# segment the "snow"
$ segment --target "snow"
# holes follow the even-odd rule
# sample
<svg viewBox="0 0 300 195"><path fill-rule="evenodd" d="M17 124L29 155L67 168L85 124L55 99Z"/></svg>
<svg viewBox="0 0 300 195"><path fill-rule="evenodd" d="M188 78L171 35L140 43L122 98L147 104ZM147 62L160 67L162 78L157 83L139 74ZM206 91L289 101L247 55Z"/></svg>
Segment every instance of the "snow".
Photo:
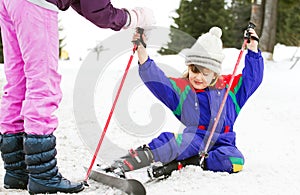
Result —
<svg viewBox="0 0 300 195"><path fill-rule="evenodd" d="M265 72L264 81L242 110L235 126L237 137L237 145L243 153L246 159L246 163L242 172L236 174L218 173L203 171L198 167L190 166L180 171L176 171L169 179L151 184L146 184L147 194L192 194L204 192L211 194L299 194L300 169L299 154L300 143L298 139L300 135L299 115L300 102L298 98L300 94L298 86L300 82L300 65L296 65L292 70L288 69L294 61L286 60L276 62L265 59ZM60 120L59 129L55 132L58 142L58 165L62 174L69 179L80 181L84 179L86 173L82 166L89 166L93 152L81 138L81 133L77 128L73 112L73 90L75 81L81 62L77 61L60 61L60 71L63 76L61 85L64 95L60 108L57 113ZM131 92L138 94L131 95L128 108L132 118L141 124L149 122L149 105L159 103L140 85L138 90ZM111 103L112 92L108 89L114 86L113 81L118 79L124 73L120 70L125 68L125 64L118 67L114 64L110 66L103 75L105 75L101 83L107 89L100 89L100 93L107 94L97 100L99 105L94 104L97 115L107 117ZM135 137L119 129L115 117L108 128L107 139L114 140L124 149L137 146L150 140L155 134L143 137L139 136ZM122 194L121 192L89 180L90 187L86 188L81 194ZM162 129L166 130L176 128L177 122L175 118L166 114ZM163 56L153 55L159 62L178 63L178 56ZM235 49L225 49L226 57L234 61L239 51ZM23 191L13 190L3 190L2 179L0 185L0 192L4 194L27 194ZM98 121L104 126L105 117ZM134 61L131 70L136 67L136 61ZM95 91L95 96L100 96L99 91ZM1 179L5 171L1 171L0 175ZM3 73L3 66L1 65L1 73ZM98 142L98 136L93 138ZM0 167L4 166L1 160ZM168 109L163 108L167 114ZM136 70L131 74L137 74Z"/></svg>
<svg viewBox="0 0 300 195"><path fill-rule="evenodd" d="M299 87L300 81L300 61L294 68L289 69L296 59L291 60L297 48L278 45L272 55L264 53L265 65L265 71L263 83L250 99L241 111L234 128L237 134L237 145L245 157L245 165L243 171L236 174L218 173L203 171L200 167L189 166L179 171L175 171L170 178L159 182L145 185L148 194L154 195L169 194L175 195L203 193L215 195L226 194L264 194L268 195L285 194L293 195L299 194L300 168L299 143L300 133L300 103L299 99L300 93ZM123 74L131 52L125 51L115 57L103 67L98 63L99 68L102 68L92 93L91 104L93 108L90 113L84 113L84 115L95 115L96 121L86 120L76 117L76 111L77 104L73 104L75 96L74 92L79 75L82 74L82 67L92 59L95 63L95 52L88 53L86 49L95 47L99 40L109 37L113 34L105 30L107 37L85 37L91 46L75 42L78 37L73 37L68 44L72 46L74 57L77 51L83 51L87 53L83 62L72 56L70 61L59 61L59 72L63 75L61 85L64 95L57 114L61 123L55 133L57 137L58 161L58 166L63 176L74 181L82 181L86 173L83 166L88 167L91 161L95 145L98 141L111 107L115 93ZM183 128L170 111L151 95L139 79L137 71L137 56L134 57L131 67L113 117L109 126L104 142L109 142L109 150L101 148L96 162L108 161L118 157L119 153L148 142L162 131L180 132ZM150 54L155 61L159 62L160 66L173 76L180 76L185 69L182 57L178 56L161 56L155 53L154 49L149 48ZM89 185L81 194L102 194L111 195L124 193L108 187L89 179ZM223 65L223 73L231 73L240 50L228 48L223 50L226 55ZM25 190L7 190L3 188L3 179L0 179L0 194L28 194ZM4 82L3 65L0 65L0 87L2 88ZM82 127L89 127L92 123L99 127L90 131ZM0 178L4 177L4 168L0 169ZM84 82L88 88L95 83ZM82 37L86 31L74 34ZM89 102L82 102L82 105L89 105ZM243 66L241 62L239 72ZM88 95L83 92L82 97ZM4 161L0 161L1 168Z"/></svg>

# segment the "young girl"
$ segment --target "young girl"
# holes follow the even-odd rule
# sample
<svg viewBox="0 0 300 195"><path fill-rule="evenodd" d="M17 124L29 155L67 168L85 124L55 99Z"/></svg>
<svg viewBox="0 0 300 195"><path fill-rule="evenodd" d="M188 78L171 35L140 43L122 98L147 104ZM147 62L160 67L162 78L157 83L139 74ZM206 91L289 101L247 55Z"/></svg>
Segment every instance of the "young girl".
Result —
<svg viewBox="0 0 300 195"><path fill-rule="evenodd" d="M182 161L198 155L204 148L213 123L218 111L231 75L221 76L221 64L224 58L222 52L221 29L217 27L212 27L208 33L201 35L192 47L182 51L186 58L187 71L183 78L169 78L163 72L148 55L146 49L140 44L137 51L139 60L139 73L141 78L150 91L171 110L174 114L186 127L181 135L177 136L173 133L166 131L146 145L135 150L130 150L129 154L118 160L112 165L113 169L117 167L124 171L129 171L150 165L153 161L158 162L167 163L173 161ZM233 129L235 121L241 109L249 98L262 82L263 76L264 64L261 53L258 49L258 37L254 30L250 29L251 38L249 43L247 44L248 52L245 57L245 66L241 74L234 77L233 83L210 146L208 151L208 155L204 161L204 170L218 171L232 173L241 171L244 164L244 158L242 154L236 146L235 141L236 135ZM136 33L132 40L138 40L140 35Z"/></svg>
<svg viewBox="0 0 300 195"><path fill-rule="evenodd" d="M56 158L56 139L53 133L57 128L58 120L54 113L57 109L62 97L60 86L61 76L58 72L58 51L59 47L58 24L58 10L67 10L70 6L81 15L94 24L101 28L109 28L113 30L120 30L124 28L134 28L138 26L154 25L154 18L151 10L144 8L136 8L131 10L115 8L109 0L0 0L0 23L4 49L4 67L7 83L4 87L0 110L0 149L6 172L4 178L4 187L10 189L27 189L31 193L49 193L64 192L69 193L78 192L83 189L82 183L74 183L62 177L58 170Z"/></svg>

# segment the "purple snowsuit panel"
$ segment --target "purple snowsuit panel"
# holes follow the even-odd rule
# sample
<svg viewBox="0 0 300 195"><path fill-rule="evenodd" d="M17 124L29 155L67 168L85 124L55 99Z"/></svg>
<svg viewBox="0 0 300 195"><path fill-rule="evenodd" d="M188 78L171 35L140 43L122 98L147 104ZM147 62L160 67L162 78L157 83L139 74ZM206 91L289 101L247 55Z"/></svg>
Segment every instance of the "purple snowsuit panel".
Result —
<svg viewBox="0 0 300 195"><path fill-rule="evenodd" d="M121 29L125 24L127 20L127 15L125 10L116 8L111 4L110 0L46 0L51 3L52 3L57 6L60 10L66 10L70 7L71 7L77 12L91 22L101 28L109 28L117 31Z"/></svg>

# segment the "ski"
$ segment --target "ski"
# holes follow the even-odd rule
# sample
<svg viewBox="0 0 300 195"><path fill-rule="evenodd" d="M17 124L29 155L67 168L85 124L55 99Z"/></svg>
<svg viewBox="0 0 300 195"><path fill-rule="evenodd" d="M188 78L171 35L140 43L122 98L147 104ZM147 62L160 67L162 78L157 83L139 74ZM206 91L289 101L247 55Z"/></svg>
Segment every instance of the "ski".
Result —
<svg viewBox="0 0 300 195"><path fill-rule="evenodd" d="M144 195L146 194L146 190L142 183L137 180L133 179L128 179L120 178L116 176L110 175L107 173L101 171L95 170L91 170L91 172L89 176L89 178L93 180L108 186L118 189L131 195Z"/></svg>
<svg viewBox="0 0 300 195"><path fill-rule="evenodd" d="M181 161L176 161L176 160L166 164L161 164L161 163L153 165L149 167L145 167L141 169L125 172L125 178L120 178L117 174L113 172L109 172L105 171L105 168L93 169L91 171L89 178L105 185L115 188L132 195L146 195L146 190L143 184L148 184L157 182L165 179L169 177L174 170L179 170L183 167L190 165L199 165L199 155L197 155Z"/></svg>

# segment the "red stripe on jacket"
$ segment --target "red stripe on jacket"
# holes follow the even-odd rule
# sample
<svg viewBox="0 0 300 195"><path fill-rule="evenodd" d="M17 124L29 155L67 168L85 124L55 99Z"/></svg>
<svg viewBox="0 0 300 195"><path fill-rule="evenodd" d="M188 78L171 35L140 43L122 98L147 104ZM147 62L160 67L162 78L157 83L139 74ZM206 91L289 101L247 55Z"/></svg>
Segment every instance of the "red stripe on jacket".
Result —
<svg viewBox="0 0 300 195"><path fill-rule="evenodd" d="M224 89L229 83L232 75L223 75L219 77L217 82L215 86L216 86L217 89ZM240 78L242 75L243 74L238 74L240 75L235 76L231 87L230 90L233 91L234 91L234 88L238 85Z"/></svg>

